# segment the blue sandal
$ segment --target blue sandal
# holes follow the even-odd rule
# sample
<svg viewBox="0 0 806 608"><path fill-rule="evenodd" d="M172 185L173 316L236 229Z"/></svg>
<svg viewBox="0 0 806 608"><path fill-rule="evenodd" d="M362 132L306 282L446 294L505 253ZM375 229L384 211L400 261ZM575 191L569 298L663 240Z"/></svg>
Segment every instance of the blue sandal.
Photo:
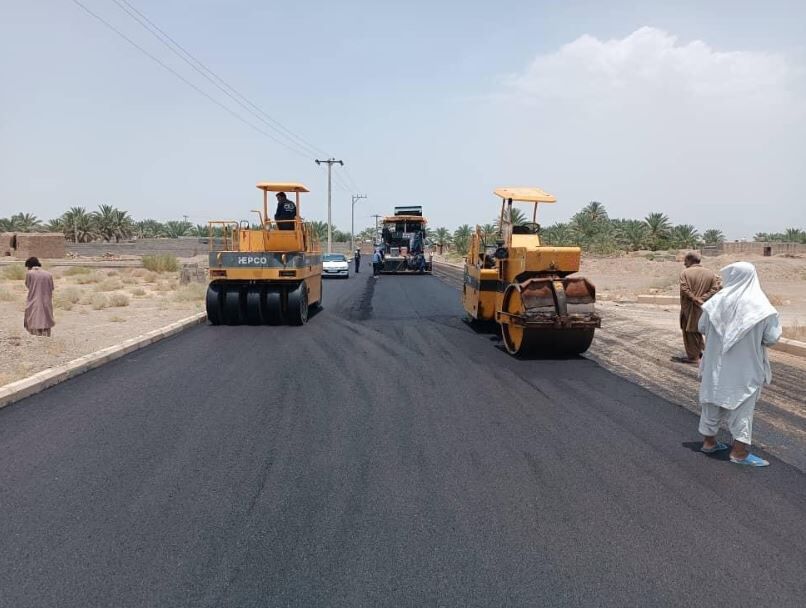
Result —
<svg viewBox="0 0 806 608"><path fill-rule="evenodd" d="M769 462L753 454L748 454L744 459L740 460L730 457L731 462L739 465L755 467L764 467L769 466Z"/></svg>
<svg viewBox="0 0 806 608"><path fill-rule="evenodd" d="M721 442L717 442L714 447L710 448L701 447L700 450L703 453L708 454L712 454L723 451L727 450L731 447Z"/></svg>

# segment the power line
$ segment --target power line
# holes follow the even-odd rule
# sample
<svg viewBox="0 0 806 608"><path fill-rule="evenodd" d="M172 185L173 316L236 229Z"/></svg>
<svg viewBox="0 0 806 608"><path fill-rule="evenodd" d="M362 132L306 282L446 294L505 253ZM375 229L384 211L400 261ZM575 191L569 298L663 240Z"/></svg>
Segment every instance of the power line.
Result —
<svg viewBox="0 0 806 608"><path fill-rule="evenodd" d="M320 149L286 127L249 99L203 63L143 13L126 0L112 0L118 7L177 56L203 77L248 112L282 137L287 138L292 144L297 146L314 156L325 153Z"/></svg>
<svg viewBox="0 0 806 608"><path fill-rule="evenodd" d="M78 0L71 0L84 11L123 39L146 56L196 91L210 101L224 110L236 119L294 153L306 159L310 159L309 155L299 151L260 127L255 125L244 118L236 112L210 95L171 67L139 45L114 26L83 4Z"/></svg>

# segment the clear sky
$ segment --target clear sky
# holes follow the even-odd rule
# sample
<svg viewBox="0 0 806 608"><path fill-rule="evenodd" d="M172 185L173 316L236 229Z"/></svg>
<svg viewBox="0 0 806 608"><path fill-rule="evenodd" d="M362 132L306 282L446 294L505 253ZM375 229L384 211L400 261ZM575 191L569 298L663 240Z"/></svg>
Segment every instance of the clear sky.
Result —
<svg viewBox="0 0 806 608"><path fill-rule="evenodd" d="M651 211L664 211L674 222L721 228L733 239L806 224L806 3L801 0L555 1L306 2L239 0L126 0L283 126L346 164L334 193L334 224L349 230L351 192L368 194L356 207L356 229L370 225L372 213L389 213L396 204L421 203L433 226L491 222L498 204L490 192L499 185L537 185L557 195L560 203L543 209L542 223L564 220L590 200L603 201L612 217L643 217ZM308 219L326 218L326 174L313 162L316 152L295 153L247 126L121 39L69 0L0 0L0 217L24 210L47 220L74 205L115 204L138 218L177 219L246 218L260 200L255 181L302 181L312 189L302 209ZM275 133L197 74L124 13L114 0L79 0L225 106L266 131Z"/></svg>

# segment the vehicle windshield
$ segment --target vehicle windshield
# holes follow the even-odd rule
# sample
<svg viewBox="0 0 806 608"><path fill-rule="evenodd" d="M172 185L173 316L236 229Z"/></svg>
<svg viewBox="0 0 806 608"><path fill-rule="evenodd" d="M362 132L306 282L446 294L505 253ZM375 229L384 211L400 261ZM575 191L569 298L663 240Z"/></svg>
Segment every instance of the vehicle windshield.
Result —
<svg viewBox="0 0 806 608"><path fill-rule="evenodd" d="M346 257L342 254L325 254L323 258L325 262L346 262Z"/></svg>

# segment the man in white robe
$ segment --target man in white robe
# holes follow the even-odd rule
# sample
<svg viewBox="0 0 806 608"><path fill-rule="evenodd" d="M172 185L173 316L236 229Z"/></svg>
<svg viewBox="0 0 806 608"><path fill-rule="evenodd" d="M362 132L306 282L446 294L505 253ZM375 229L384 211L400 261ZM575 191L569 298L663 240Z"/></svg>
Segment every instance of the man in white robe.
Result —
<svg viewBox="0 0 806 608"><path fill-rule="evenodd" d="M768 466L769 462L749 452L751 441L754 408L764 383L771 383L771 372L766 347L775 344L782 334L778 314L762 290L754 266L743 261L727 266L721 270L723 288L702 306L702 314L698 327L707 340L702 362L702 380L700 390L701 415L699 431L704 437L702 452L712 453L728 449L726 445L715 440L721 422L727 426L734 440L729 459L736 464L751 466Z"/></svg>

